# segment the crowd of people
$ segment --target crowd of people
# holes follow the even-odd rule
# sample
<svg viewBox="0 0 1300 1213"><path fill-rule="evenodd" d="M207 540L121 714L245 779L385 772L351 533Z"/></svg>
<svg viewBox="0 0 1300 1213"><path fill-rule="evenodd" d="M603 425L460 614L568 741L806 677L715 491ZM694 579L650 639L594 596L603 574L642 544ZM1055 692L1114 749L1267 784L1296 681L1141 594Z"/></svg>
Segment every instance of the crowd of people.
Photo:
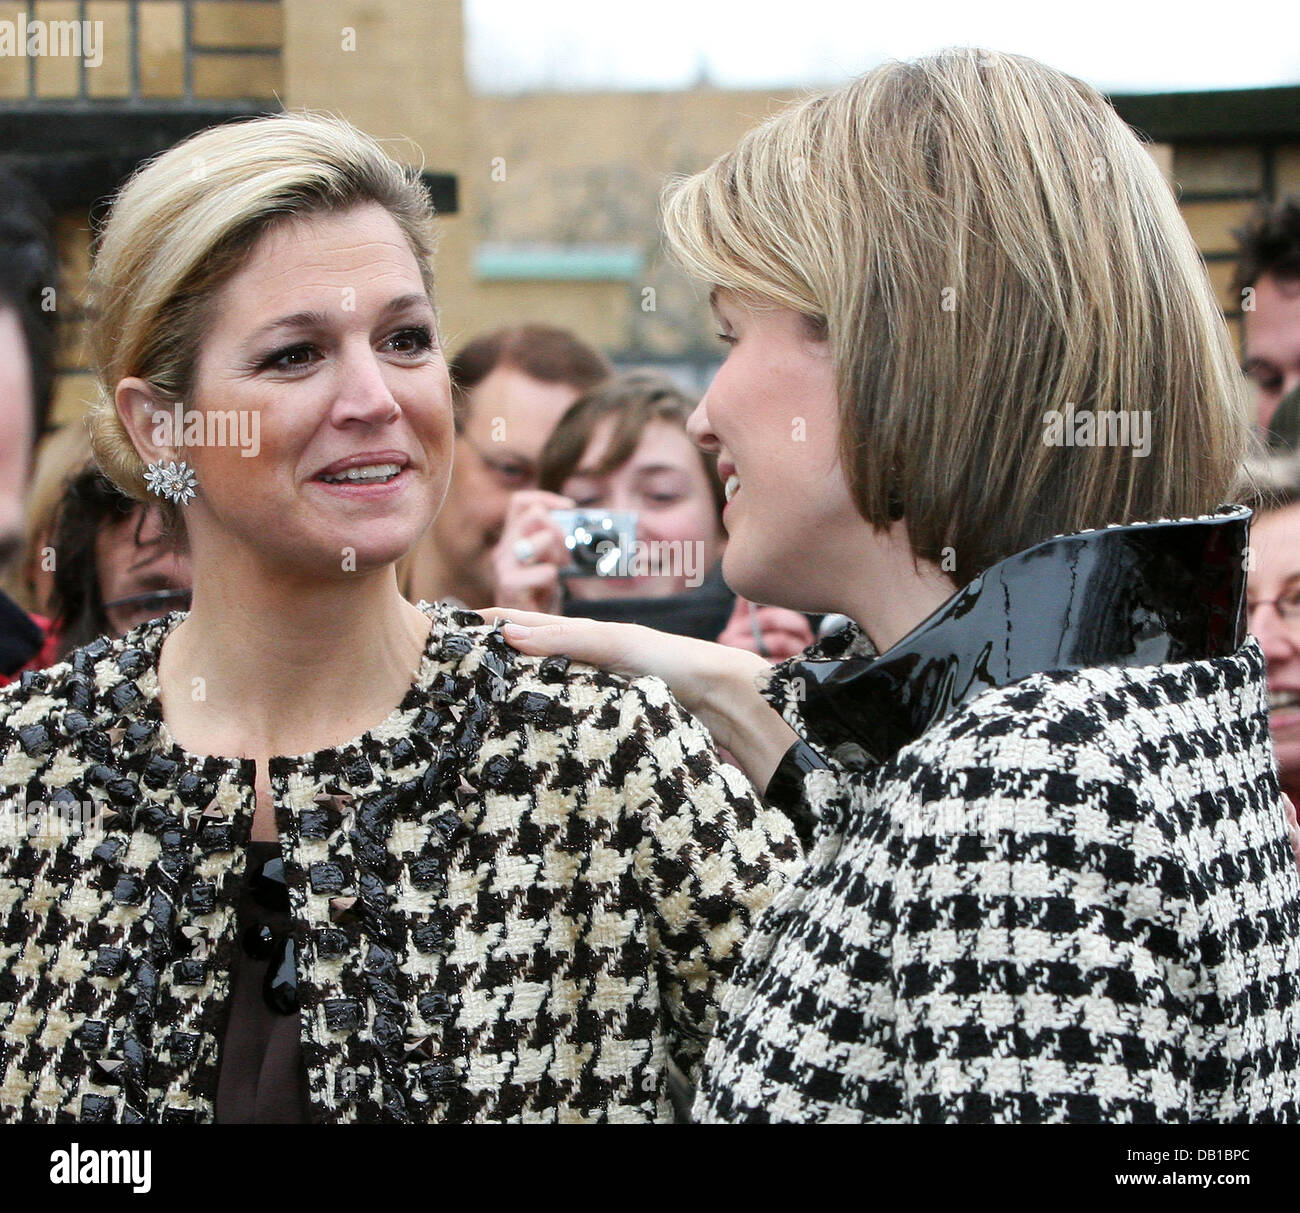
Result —
<svg viewBox="0 0 1300 1213"><path fill-rule="evenodd" d="M787 107L663 198L667 250L708 292L725 359L702 400L652 368L619 370L578 335L543 323L508 324L444 353L434 308L433 213L417 176L340 118L293 112L209 128L148 162L121 188L97 237L88 304L99 395L82 422L50 427L56 257L40 198L0 179L0 546L10 585L0 611L0 1121L172 1122L741 1121L1300 1121L1300 424L1300 201L1271 205L1241 234L1245 376L1172 193L1134 135L1090 87L1024 57L957 49L873 72ZM1145 416L1140 459L1103 418ZM1092 429L1049 441L1046 419L1086 415Z"/></svg>

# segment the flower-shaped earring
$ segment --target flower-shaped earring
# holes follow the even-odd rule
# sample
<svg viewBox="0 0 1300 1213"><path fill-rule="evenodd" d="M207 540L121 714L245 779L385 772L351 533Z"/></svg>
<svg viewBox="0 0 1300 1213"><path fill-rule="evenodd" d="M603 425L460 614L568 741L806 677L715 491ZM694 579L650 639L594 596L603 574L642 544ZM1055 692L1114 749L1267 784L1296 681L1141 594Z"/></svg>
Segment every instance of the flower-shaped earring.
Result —
<svg viewBox="0 0 1300 1213"><path fill-rule="evenodd" d="M168 500L179 506L186 504L196 496L197 479L194 470L184 461L178 464L174 461L154 462L147 465L144 476L148 489L163 499Z"/></svg>

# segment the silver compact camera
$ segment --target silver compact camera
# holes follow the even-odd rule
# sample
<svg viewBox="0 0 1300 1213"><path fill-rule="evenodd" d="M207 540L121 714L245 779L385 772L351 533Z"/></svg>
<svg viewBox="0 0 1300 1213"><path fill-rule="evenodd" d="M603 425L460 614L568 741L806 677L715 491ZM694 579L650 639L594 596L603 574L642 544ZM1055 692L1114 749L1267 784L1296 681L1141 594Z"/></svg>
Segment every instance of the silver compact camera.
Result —
<svg viewBox="0 0 1300 1213"><path fill-rule="evenodd" d="M561 575L569 577L608 577L629 575L637 529L637 513L633 511L614 511L579 509L556 509L549 512L564 536L565 547L570 554L570 564L560 570Z"/></svg>

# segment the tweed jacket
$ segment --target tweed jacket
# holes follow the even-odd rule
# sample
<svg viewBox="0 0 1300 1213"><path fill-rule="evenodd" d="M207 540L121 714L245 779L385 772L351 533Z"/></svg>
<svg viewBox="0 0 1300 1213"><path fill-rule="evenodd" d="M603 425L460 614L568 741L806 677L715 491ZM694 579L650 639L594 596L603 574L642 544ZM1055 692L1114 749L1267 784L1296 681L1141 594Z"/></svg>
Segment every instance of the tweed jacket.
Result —
<svg viewBox="0 0 1300 1213"><path fill-rule="evenodd" d="M270 760L269 779L292 904L308 1094L319 1122L669 1121L668 1058L692 1071L715 1021L717 1002L751 924L801 858L785 817L764 807L657 679L625 680L564 661L518 655L477 614L421 604L434 621L420 669L402 704L378 727L341 747ZM160 714L156 661L176 614L113 642L102 639L0 693L0 786L8 827L0 846L0 1120L210 1122L227 1008L236 906L255 801L253 760L193 756L174 743ZM86 828L59 828L80 810Z"/></svg>
<svg viewBox="0 0 1300 1213"><path fill-rule="evenodd" d="M970 1122L975 1121L1296 1121L1300 1116L1300 885L1287 835L1270 740L1263 655L1241 632L1247 510L1197 520L1111 528L1047 542L995 566L885 655L876 657L857 629L777 670L766 693L803 739L781 773L816 817L807 869L779 895L750 939L707 1056L694 1114L702 1121Z"/></svg>

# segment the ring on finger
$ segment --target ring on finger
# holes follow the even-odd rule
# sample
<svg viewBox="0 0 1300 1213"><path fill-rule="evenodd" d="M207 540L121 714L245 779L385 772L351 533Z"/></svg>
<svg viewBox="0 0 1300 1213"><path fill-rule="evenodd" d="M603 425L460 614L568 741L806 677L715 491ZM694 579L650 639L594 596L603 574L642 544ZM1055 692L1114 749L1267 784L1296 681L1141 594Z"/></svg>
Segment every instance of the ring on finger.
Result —
<svg viewBox="0 0 1300 1213"><path fill-rule="evenodd" d="M525 537L517 540L513 546L513 555L520 564L527 565L533 563L537 557L536 547L532 540Z"/></svg>

